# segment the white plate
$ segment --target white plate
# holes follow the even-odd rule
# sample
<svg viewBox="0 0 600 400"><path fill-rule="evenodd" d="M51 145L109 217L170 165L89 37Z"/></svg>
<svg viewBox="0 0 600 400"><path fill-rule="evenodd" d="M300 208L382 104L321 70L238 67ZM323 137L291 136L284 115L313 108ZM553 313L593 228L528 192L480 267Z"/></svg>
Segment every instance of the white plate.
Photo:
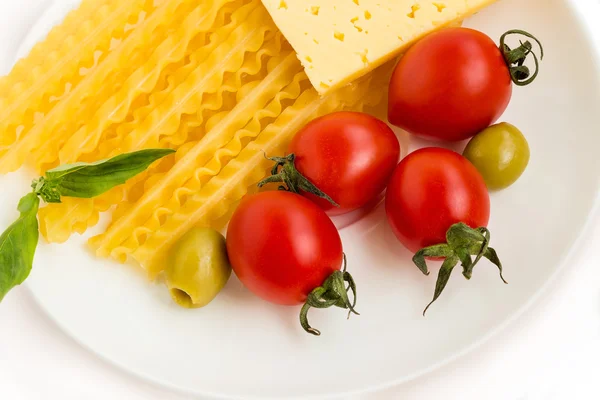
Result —
<svg viewBox="0 0 600 400"><path fill-rule="evenodd" d="M529 87L516 89L512 103L503 119L518 125L527 135L533 152L529 170L514 187L492 196L492 240L505 265L509 286L502 285L495 268L488 264L480 265L469 283L456 273L442 298L423 319L421 311L432 295L435 277L426 278L410 263L410 256L395 240L380 209L341 231L352 272L359 285L359 317L346 320L343 311L312 312L312 323L324 332L319 339L303 333L297 322L298 309L273 306L250 295L235 278L211 306L197 311L184 311L173 304L162 286L147 282L139 271L92 257L79 237L62 246L40 246L28 285L38 302L57 323L77 341L109 361L141 377L184 392L222 398L331 396L362 392L401 383L440 366L475 347L523 311L536 298L561 266L576 268L583 250L575 244L595 215L600 183L600 136L597 123L600 100L599 69L596 52L581 18L585 3L565 0L504 0L469 20L467 24L496 37L509 28L523 28L543 39L547 53L539 80ZM20 173L0 178L3 195L0 201L0 226L7 226L14 217L18 199L27 189L31 176ZM75 1L61 0L35 25L21 50L21 55L50 28ZM11 10L6 1L1 3L0 16ZM0 26L0 30L24 28L15 21L12 26Z"/></svg>

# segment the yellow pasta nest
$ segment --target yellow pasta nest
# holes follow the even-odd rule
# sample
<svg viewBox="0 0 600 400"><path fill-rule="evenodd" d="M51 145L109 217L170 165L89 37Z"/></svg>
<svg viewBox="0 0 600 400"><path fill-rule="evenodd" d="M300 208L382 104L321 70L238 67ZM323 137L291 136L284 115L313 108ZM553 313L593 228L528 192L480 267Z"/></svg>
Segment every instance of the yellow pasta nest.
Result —
<svg viewBox="0 0 600 400"><path fill-rule="evenodd" d="M144 267L152 278L162 271L164 255L173 243L194 225L222 228L242 197L256 190L255 184L265 176L269 163L264 156L284 153L291 138L306 123L317 116L343 109L359 110L379 104L384 95L389 66L323 98L312 88L296 55L277 29L259 0L95 0L85 0L79 9L73 12L0 82L0 172L14 171L26 163L41 171L59 164L103 159L120 153L156 147L177 149L177 153L162 160L140 176L96 199L63 199L63 203L49 205L39 210L40 228L44 237L51 242L64 242L74 233L82 233L99 222L100 213L111 210L112 221L105 232L91 239L90 243L100 257L111 257L122 262L132 258Z"/></svg>

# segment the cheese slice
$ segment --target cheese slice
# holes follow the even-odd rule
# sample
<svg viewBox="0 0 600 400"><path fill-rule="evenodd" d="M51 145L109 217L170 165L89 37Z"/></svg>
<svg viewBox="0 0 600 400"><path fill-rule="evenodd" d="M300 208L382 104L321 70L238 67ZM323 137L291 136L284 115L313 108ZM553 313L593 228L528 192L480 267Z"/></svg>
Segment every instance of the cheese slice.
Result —
<svg viewBox="0 0 600 400"><path fill-rule="evenodd" d="M262 0L278 27L294 48L312 83L319 93L324 94L354 80L399 55L423 36L439 28L461 20L497 0L295 0Z"/></svg>

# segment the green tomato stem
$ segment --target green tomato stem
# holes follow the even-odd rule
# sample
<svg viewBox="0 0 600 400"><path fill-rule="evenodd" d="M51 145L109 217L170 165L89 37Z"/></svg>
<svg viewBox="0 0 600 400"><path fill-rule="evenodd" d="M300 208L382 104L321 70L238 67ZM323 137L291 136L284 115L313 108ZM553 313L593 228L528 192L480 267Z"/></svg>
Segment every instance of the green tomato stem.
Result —
<svg viewBox="0 0 600 400"><path fill-rule="evenodd" d="M312 308L318 308L322 309L329 308L333 306L349 310L348 317L352 314L360 315L355 309L357 295L356 284L351 274L347 272L347 261L345 253L343 271L336 271L327 278L323 285L316 288L308 295L307 300L300 312L300 321L301 325L306 332L316 336L320 336L321 332L316 329L311 327L308 321L308 311ZM351 290L353 299L351 302L348 294Z"/></svg>
<svg viewBox="0 0 600 400"><path fill-rule="evenodd" d="M57 180L47 179L45 177L41 177L33 181L31 186L35 194L40 197L48 204L53 203L61 203L61 195L59 189L59 183Z"/></svg>
<svg viewBox="0 0 600 400"><path fill-rule="evenodd" d="M443 258L444 261L438 275L433 299L427 306L423 312L424 316L433 303L440 297L448 282L454 267L460 262L463 269L463 276L469 280L472 276L472 271L482 258L486 258L498 267L502 281L507 284L503 276L502 264L499 259L495 250L489 246L491 238L489 230L484 227L474 229L463 223L458 223L451 226L446 233L446 239L447 243L440 244L423 248L414 255L413 260L414 264L420 269L423 274L429 275L429 273L425 257ZM473 262L472 256L476 257Z"/></svg>
<svg viewBox="0 0 600 400"><path fill-rule="evenodd" d="M310 193L318 197L326 200L336 207L340 207L332 198L317 187L298 171L295 165L295 154L291 154L285 157L276 157L268 158L268 160L275 162L275 164L271 171L271 175L258 183L258 187L262 187L269 183L283 183L284 185L280 186L279 189L288 191L299 194L302 192Z"/></svg>
<svg viewBox="0 0 600 400"><path fill-rule="evenodd" d="M525 86L531 84L537 77L539 73L539 61L543 60L544 54L544 50L541 42L534 35L522 30L509 30L500 37L500 49L502 52L510 73L511 79L517 86ZM512 49L506 44L506 37L514 34L521 35L534 40L540 48L540 54L539 59L537 54L533 51L533 47L530 41L521 42L519 47ZM531 74L530 69L524 65L527 58L531 53L535 64L535 72Z"/></svg>

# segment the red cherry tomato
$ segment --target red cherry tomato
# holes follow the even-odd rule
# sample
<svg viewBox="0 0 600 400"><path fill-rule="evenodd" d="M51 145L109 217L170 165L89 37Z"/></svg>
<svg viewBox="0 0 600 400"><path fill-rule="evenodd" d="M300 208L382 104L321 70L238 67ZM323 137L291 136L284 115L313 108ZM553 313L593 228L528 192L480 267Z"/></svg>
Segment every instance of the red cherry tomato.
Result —
<svg viewBox="0 0 600 400"><path fill-rule="evenodd" d="M465 28L449 28L431 34L420 41L408 50L397 66L390 82L388 117L391 123L411 133L429 138L450 141L458 141L472 137L498 120L508 106L512 93L512 84L511 75L503 54L493 40L481 32Z"/></svg>
<svg viewBox="0 0 600 400"><path fill-rule="evenodd" d="M484 180L474 166L464 157L449 150L438 148L426 148L411 153L401 161L394 173L386 193L386 213L394 233L403 245L415 253L425 247L445 243L447 230L454 224L462 222L472 228L487 227L490 215L490 199Z"/></svg>
<svg viewBox="0 0 600 400"><path fill-rule="evenodd" d="M230 221L227 234L227 250L232 267L241 282L256 295L270 302L283 305L294 305L303 303L316 288L326 289L328 298L341 298L348 308L353 309L353 304L348 303L345 291L341 296L331 284L336 278L343 289L347 283L353 283L349 274L340 271L344 261L341 239L338 232L329 217L316 205L304 197L293 193L282 191L270 191L247 197L243 200ZM304 321L306 325L305 329L314 334L319 334ZM322 299L324 292L314 295Z"/></svg>
<svg viewBox="0 0 600 400"><path fill-rule="evenodd" d="M400 147L398 140L388 125L380 120L367 114L355 112L336 112L314 120L297 133L289 147L289 153L295 155L295 169L317 188L336 202L340 206L335 206L329 201L303 190L299 191L332 215L344 214L365 206L383 192L399 159Z"/></svg>

